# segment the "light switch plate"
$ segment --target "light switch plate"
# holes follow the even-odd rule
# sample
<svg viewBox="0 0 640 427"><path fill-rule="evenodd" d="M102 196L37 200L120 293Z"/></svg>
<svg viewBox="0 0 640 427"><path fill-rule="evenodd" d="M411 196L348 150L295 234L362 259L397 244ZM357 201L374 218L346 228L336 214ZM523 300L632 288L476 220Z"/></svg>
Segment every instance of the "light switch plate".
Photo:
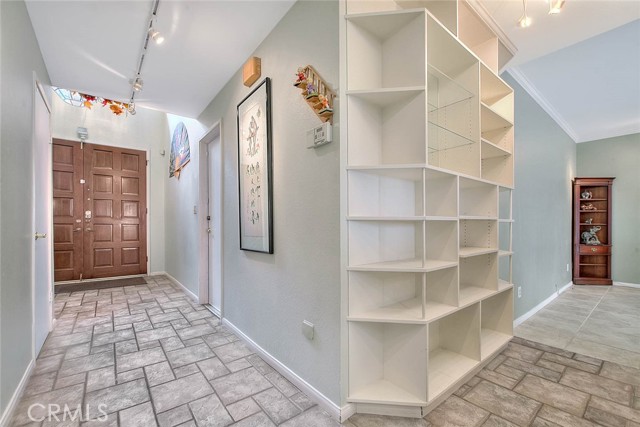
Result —
<svg viewBox="0 0 640 427"><path fill-rule="evenodd" d="M312 340L314 339L314 324L306 320L304 320L302 324L302 330L303 334L307 339Z"/></svg>

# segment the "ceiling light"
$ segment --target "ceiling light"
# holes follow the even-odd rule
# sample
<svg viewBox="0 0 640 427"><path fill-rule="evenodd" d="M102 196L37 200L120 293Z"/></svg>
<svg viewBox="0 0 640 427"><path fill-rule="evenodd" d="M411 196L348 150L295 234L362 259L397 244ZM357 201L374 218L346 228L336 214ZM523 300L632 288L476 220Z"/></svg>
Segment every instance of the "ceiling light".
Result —
<svg viewBox="0 0 640 427"><path fill-rule="evenodd" d="M137 92L141 91L143 87L143 80L139 77L138 77L133 81L132 86L133 84L133 90Z"/></svg>
<svg viewBox="0 0 640 427"><path fill-rule="evenodd" d="M549 3L549 12L548 12L550 15L559 14L564 6L565 0L550 0Z"/></svg>
<svg viewBox="0 0 640 427"><path fill-rule="evenodd" d="M523 15L518 21L518 25L522 28L526 28L530 26L532 22L532 20L529 16L525 15Z"/></svg>
<svg viewBox="0 0 640 427"><path fill-rule="evenodd" d="M532 22L532 20L527 14L527 10L526 6L527 6L526 0L523 0L523 14L519 19L517 23L521 28L525 28L530 26Z"/></svg>
<svg viewBox="0 0 640 427"><path fill-rule="evenodd" d="M152 27L149 30L149 34L150 38L154 40L157 45L158 43L158 45L163 43L165 39L161 34L161 33Z"/></svg>

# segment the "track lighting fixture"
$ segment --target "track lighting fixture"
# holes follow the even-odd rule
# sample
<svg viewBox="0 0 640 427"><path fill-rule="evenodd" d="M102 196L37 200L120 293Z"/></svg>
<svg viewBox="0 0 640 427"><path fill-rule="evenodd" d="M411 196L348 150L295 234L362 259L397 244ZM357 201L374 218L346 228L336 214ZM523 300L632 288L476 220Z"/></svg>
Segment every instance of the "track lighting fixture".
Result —
<svg viewBox="0 0 640 427"><path fill-rule="evenodd" d="M549 0L549 15L552 15L559 14L564 6L565 0Z"/></svg>
<svg viewBox="0 0 640 427"><path fill-rule="evenodd" d="M523 0L523 14L520 18L517 23L521 28L525 28L530 26L532 22L532 20L527 14L527 0Z"/></svg>
<svg viewBox="0 0 640 427"><path fill-rule="evenodd" d="M136 77L132 84L133 90L137 92L141 91L143 87L143 81L139 76L137 77Z"/></svg>
<svg viewBox="0 0 640 427"><path fill-rule="evenodd" d="M151 39L155 41L155 43L159 45L163 43L165 39L161 34L159 31L152 27L151 27L148 32Z"/></svg>

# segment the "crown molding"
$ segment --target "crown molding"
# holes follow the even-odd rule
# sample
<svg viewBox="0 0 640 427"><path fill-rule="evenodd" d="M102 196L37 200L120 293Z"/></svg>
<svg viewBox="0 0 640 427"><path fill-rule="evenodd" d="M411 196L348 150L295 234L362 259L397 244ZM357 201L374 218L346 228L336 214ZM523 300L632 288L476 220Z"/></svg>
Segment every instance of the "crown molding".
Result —
<svg viewBox="0 0 640 427"><path fill-rule="evenodd" d="M518 66L513 66L508 68L507 72L511 75L540 106L564 131L576 144L583 141L568 123L561 115L546 99L537 89L531 81L529 80Z"/></svg>

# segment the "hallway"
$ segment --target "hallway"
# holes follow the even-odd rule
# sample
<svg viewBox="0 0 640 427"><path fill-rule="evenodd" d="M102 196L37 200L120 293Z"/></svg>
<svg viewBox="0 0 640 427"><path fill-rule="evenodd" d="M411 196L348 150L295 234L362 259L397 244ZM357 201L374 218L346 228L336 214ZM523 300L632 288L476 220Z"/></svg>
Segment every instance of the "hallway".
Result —
<svg viewBox="0 0 640 427"><path fill-rule="evenodd" d="M57 324L44 345L11 425L79 425L79 418L69 424L62 422L62 412L58 413L59 421L39 423L46 417L45 408L49 404L67 405L73 415L78 407L83 408L83 420L95 420L83 425L115 426L226 426L238 421L237 426L339 426L331 418L288 381L276 372L226 328L205 307L195 303L163 276L146 276L147 284L57 295L55 302ZM29 419L29 408L32 404L31 416L35 424Z"/></svg>
<svg viewBox="0 0 640 427"><path fill-rule="evenodd" d="M640 289L620 286L573 286L544 308L516 328L514 334L525 339L542 343L572 352L576 352L593 357L640 369L640 303Z"/></svg>

